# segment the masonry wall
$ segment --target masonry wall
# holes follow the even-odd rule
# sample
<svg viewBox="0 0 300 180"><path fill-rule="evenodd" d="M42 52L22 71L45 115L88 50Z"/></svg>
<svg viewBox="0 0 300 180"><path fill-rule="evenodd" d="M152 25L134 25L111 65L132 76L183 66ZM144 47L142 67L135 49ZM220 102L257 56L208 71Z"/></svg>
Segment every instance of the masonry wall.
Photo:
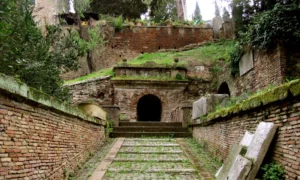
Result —
<svg viewBox="0 0 300 180"><path fill-rule="evenodd" d="M151 52L155 52L162 49L178 49L183 47L187 45L194 44L202 43L206 41L211 41L213 38L213 34L212 29L208 28L182 27L169 27L165 26L157 27L140 27L136 26L131 29L129 27L125 27L121 32L115 32L113 28L104 26L103 31L105 35L105 39L107 43L104 47L100 48L93 52L92 62L93 66L96 71L100 69L112 67L114 65L118 63L124 58L129 59L133 59L141 53ZM87 68L87 63L84 59L80 61L81 68L77 71L73 71L68 73L62 74L62 77L66 80L72 79L90 73Z"/></svg>
<svg viewBox="0 0 300 180"><path fill-rule="evenodd" d="M101 78L89 80L73 84L67 85L66 86L70 88L72 96L72 103L75 104L85 103L90 102L94 102L98 104L99 105L114 105L114 89L112 85L110 79L112 78L108 77L99 77Z"/></svg>
<svg viewBox="0 0 300 180"><path fill-rule="evenodd" d="M230 69L227 64L223 67L223 71L219 74L218 83L219 85L225 81L229 86L230 91L232 96L238 96L244 93L251 93L256 91L260 89L266 88L271 85L279 85L283 83L285 79L286 71L286 66L287 60L284 49L279 46L271 51L266 52L262 52L254 50L253 53L253 63L254 67L249 71L245 74L241 76L237 75L237 77L232 77Z"/></svg>
<svg viewBox="0 0 300 180"><path fill-rule="evenodd" d="M66 173L76 170L80 165L86 161L90 154L95 152L101 145L105 139L104 134L104 126L101 120L97 120L86 116L68 106L64 106L58 102L39 93L23 84L16 82L3 80L2 75L0 75L0 134L0 179L51 179L56 180L65 179Z"/></svg>
<svg viewBox="0 0 300 180"><path fill-rule="evenodd" d="M116 33L115 38L115 42L123 43L128 45L128 49L136 51L141 53L146 52L153 52L157 51L161 49L176 49L190 44L199 43L206 41L212 40L212 35L213 33L211 28L177 27L134 27L132 30L128 28L124 29L122 32Z"/></svg>
<svg viewBox="0 0 300 180"><path fill-rule="evenodd" d="M269 163L274 160L278 163L282 164L285 170L286 179L296 180L300 178L300 96L287 98L284 100L275 102L265 106L252 109L245 112L227 116L223 118L216 118L211 120L211 123L205 123L199 124L193 127L193 137L197 139L199 142L204 143L207 150L214 154L219 159L223 160L227 157L230 147L234 144L238 144L241 140L245 132L246 131L255 132L256 128L260 122L272 122L279 126L279 128L267 153L265 161Z"/></svg>

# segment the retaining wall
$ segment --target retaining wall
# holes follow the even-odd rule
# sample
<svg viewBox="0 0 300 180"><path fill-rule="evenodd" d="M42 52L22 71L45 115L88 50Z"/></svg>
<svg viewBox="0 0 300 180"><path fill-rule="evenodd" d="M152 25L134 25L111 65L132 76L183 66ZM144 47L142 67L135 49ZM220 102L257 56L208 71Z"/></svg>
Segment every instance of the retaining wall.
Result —
<svg viewBox="0 0 300 180"><path fill-rule="evenodd" d="M204 143L208 150L218 158L223 160L227 157L230 147L234 144L238 144L241 140L246 130L253 133L260 122L273 122L279 127L276 135L268 151L265 162L270 162L274 160L278 163L282 164L285 170L286 179L291 179L295 180L300 178L300 79L287 84L285 84L273 90L260 95L255 96L242 102L231 108L224 109L210 114L198 124L193 124L193 137L197 139L199 142Z"/></svg>
<svg viewBox="0 0 300 180"><path fill-rule="evenodd" d="M0 179L51 179L55 180L64 179L66 174L77 169L80 165L86 161L90 154L95 152L101 145L105 138L104 127L105 121L89 117L79 111L79 110L67 105L21 83L12 78L0 74L0 169Z"/></svg>

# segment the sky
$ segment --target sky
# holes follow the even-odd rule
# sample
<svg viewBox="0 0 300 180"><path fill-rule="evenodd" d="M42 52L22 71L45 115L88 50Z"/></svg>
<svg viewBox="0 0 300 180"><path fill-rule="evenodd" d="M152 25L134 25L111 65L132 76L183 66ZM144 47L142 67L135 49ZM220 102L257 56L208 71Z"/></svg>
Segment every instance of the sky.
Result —
<svg viewBox="0 0 300 180"><path fill-rule="evenodd" d="M214 16L215 11L215 7L214 2L216 0L197 0L200 8L200 10L202 17L203 20L211 20ZM194 13L196 5L196 0L186 0L187 6L187 16L190 21L192 18L192 14ZM222 13L223 7L226 7L228 11L228 3L223 1L224 2L220 2L219 0L218 5L222 16Z"/></svg>

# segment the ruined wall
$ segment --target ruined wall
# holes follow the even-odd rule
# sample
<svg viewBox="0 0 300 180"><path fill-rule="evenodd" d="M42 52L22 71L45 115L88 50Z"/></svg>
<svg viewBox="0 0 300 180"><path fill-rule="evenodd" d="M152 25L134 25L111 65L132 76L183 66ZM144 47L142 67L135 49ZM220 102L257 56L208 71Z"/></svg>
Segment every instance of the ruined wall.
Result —
<svg viewBox="0 0 300 180"><path fill-rule="evenodd" d="M105 35L106 44L104 48L99 48L93 52L93 61L92 63L95 70L96 71L100 69L112 67L114 65L120 62L123 58L129 59L133 59L141 53L150 52L155 52L161 49L177 49L185 46L191 44L195 44L204 42L212 40L212 29L208 28L180 27L140 27L136 26L131 29L129 27L125 27L121 32L114 32L113 28L106 26L102 28ZM87 62L83 60L80 61L81 68L77 71L73 71L62 75L63 79L67 80L82 76L90 73L87 68Z"/></svg>
<svg viewBox="0 0 300 180"><path fill-rule="evenodd" d="M208 115L207 120L195 125L193 128L193 137L197 139L199 142L204 143L208 150L218 158L224 160L228 154L230 147L234 144L238 144L246 131L254 132L260 121L261 122L274 122L279 128L267 153L266 159L265 163L269 163L273 160L283 165L285 171L286 179L300 179L300 105L300 81L296 82L289 86L285 85L278 89L243 102L230 110Z"/></svg>
<svg viewBox="0 0 300 180"><path fill-rule="evenodd" d="M35 0L35 5L33 14L34 16L35 21L37 22L38 26L42 28L42 30L44 33L46 29L45 28L46 25L53 25L58 23L58 21L57 14L58 16L57 9L57 4L56 0Z"/></svg>
<svg viewBox="0 0 300 180"><path fill-rule="evenodd" d="M228 85L232 96L238 96L244 93L251 93L256 91L260 89L266 88L271 85L279 85L283 83L285 79L286 69L286 57L284 49L279 46L272 51L266 52L253 51L253 63L254 67L249 71L245 74L241 76L237 75L239 77L232 77L231 74L230 69L227 64L223 67L223 71L218 75L218 86L225 81Z"/></svg>
<svg viewBox="0 0 300 180"><path fill-rule="evenodd" d="M175 49L191 44L196 43L200 43L206 41L212 40L212 33L213 35L212 29L208 28L183 27L182 27L134 27L132 30L128 28L125 29L121 32L115 34L115 41L128 45L128 49L141 53L146 52L153 52L157 51L161 49Z"/></svg>
<svg viewBox="0 0 300 180"><path fill-rule="evenodd" d="M101 145L104 139L104 121L86 116L77 109L64 105L60 102L36 90L29 88L25 85L16 81L9 77L0 74L0 130L1 134L0 139L0 179L51 179L55 180L64 179L64 174L68 171L73 171L77 169L79 165L86 161L90 153L94 153Z"/></svg>
<svg viewBox="0 0 300 180"><path fill-rule="evenodd" d="M99 105L114 105L114 92L113 87L110 80L112 78L108 77L100 77L98 78L80 82L72 84L66 85L66 86L70 88L72 96L72 104L77 104L90 102L94 102L98 104Z"/></svg>

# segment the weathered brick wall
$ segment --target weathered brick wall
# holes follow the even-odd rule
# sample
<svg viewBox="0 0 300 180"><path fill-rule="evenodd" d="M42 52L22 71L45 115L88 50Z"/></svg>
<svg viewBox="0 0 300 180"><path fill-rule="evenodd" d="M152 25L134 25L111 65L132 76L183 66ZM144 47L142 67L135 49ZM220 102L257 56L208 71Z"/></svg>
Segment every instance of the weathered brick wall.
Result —
<svg viewBox="0 0 300 180"><path fill-rule="evenodd" d="M211 28L177 27L134 27L132 30L128 28L125 29L121 32L115 34L115 38L114 43L122 43L128 45L128 49L141 53L146 52L153 52L157 51L161 49L177 49L184 46L195 43L200 43L206 41L212 40L213 33Z"/></svg>
<svg viewBox="0 0 300 180"><path fill-rule="evenodd" d="M105 47L99 48L93 52L93 57L92 63L95 70L112 67L114 65L120 62L124 58L129 59L133 59L141 53L148 52L155 52L161 49L178 49L191 44L196 44L201 43L207 41L211 41L213 35L212 29L208 28L174 27L134 27L131 29L126 26L122 32L116 32L110 27L103 26L103 31L105 35L105 40L107 43ZM87 68L87 63L84 57L80 62L81 67L78 71L74 71L62 74L63 79L67 80L82 76L90 73Z"/></svg>
<svg viewBox="0 0 300 180"><path fill-rule="evenodd" d="M222 118L213 119L211 124L207 124L203 123L193 127L193 135L199 142L204 143L208 150L218 158L224 160L228 154L230 147L234 144L238 144L241 140L245 132L246 131L255 132L256 128L260 122L272 122L279 126L276 136L275 136L265 159L268 162L275 161L282 164L285 170L286 179L294 180L300 177L300 95L280 101L275 102L265 106L256 108L240 113Z"/></svg>
<svg viewBox="0 0 300 180"><path fill-rule="evenodd" d="M254 67L250 71L243 75L235 78L231 76L230 69L228 65L223 67L223 72L219 74L218 83L219 85L225 81L229 86L230 92L231 90L231 95L237 96L247 92L250 93L257 91L257 90L265 88L271 85L279 85L283 83L285 79L286 69L286 59L284 49L278 46L278 47L271 51L265 52L254 51L254 58L253 56L254 62Z"/></svg>
<svg viewBox="0 0 300 180"><path fill-rule="evenodd" d="M0 140L0 179L51 179L56 180L65 179L64 174L68 171L73 171L88 158L90 153L94 153L101 145L105 137L103 122L94 119L92 121L83 115L69 107L61 105L56 101L40 94L22 84L15 82L3 80L1 74L0 83Z"/></svg>
<svg viewBox="0 0 300 180"><path fill-rule="evenodd" d="M112 85L110 79L112 78L108 77L99 77L101 78L89 80L73 84L67 85L66 86L70 88L72 96L72 103L75 104L85 103L90 102L94 102L100 105L114 105L114 89Z"/></svg>

